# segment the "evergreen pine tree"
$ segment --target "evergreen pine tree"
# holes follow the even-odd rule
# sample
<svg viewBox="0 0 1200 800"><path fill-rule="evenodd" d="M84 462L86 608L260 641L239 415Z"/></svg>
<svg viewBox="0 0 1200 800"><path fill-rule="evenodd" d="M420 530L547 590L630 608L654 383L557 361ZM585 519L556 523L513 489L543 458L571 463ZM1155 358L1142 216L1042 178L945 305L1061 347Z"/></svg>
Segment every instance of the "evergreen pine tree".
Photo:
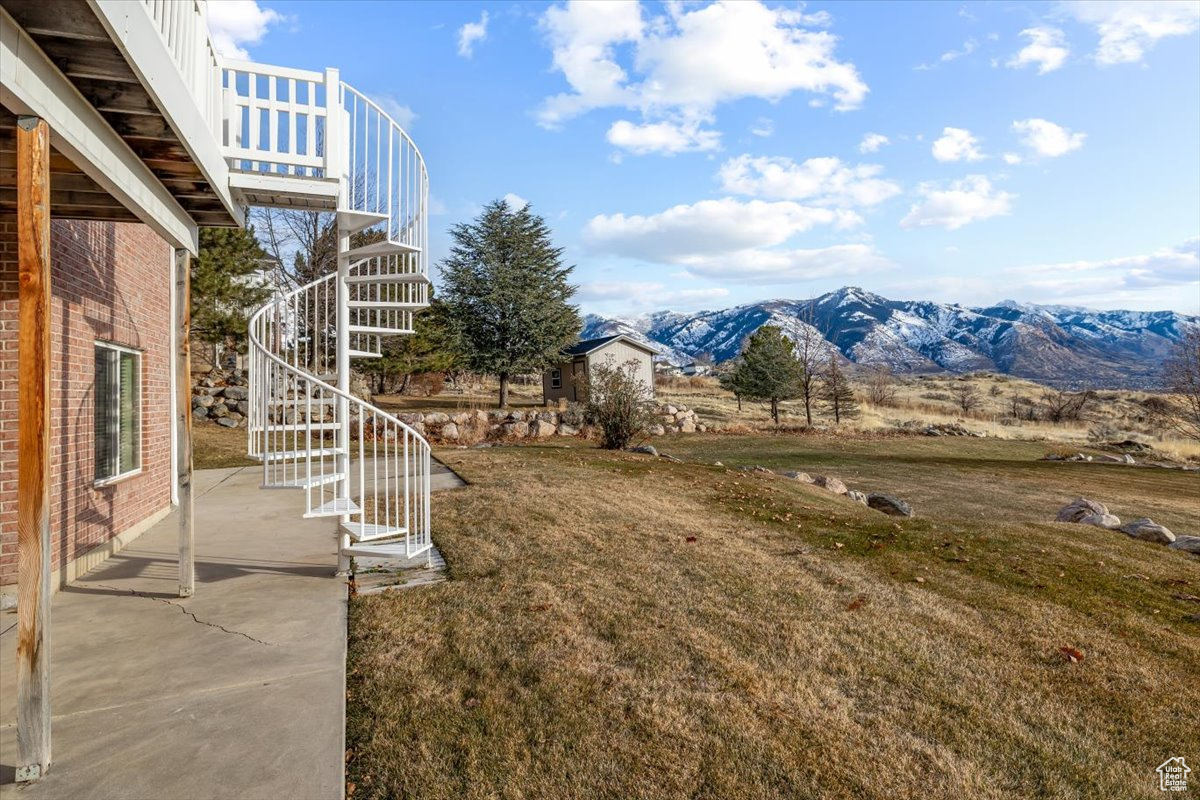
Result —
<svg viewBox="0 0 1200 800"><path fill-rule="evenodd" d="M450 256L442 262L443 296L451 322L461 338L470 369L500 377L500 406L507 406L509 381L512 375L538 371L557 361L562 349L574 342L582 325L577 309L569 303L576 289L567 281L573 267L563 265L562 248L553 247L548 226L541 217L531 212L529 206L514 211L501 199L489 203L473 222L455 225L450 231L453 242Z"/></svg>
<svg viewBox="0 0 1200 800"><path fill-rule="evenodd" d="M751 336L742 356L742 362L734 370L730 385L738 386L746 398L769 401L774 424L779 425L779 402L801 396L803 392L803 368L796 355L793 343L785 336L780 328L772 325L763 325Z"/></svg>
<svg viewBox="0 0 1200 800"><path fill-rule="evenodd" d="M256 239L253 228L244 229L232 228L201 228L199 232L199 255L192 261L191 282L191 320L193 333L199 340L214 345L214 364L217 344L231 344L241 351L246 341L248 316L255 306L265 303L271 293L268 282L261 279L265 254Z"/></svg>
<svg viewBox="0 0 1200 800"><path fill-rule="evenodd" d="M842 418L855 418L859 412L858 404L853 390L838 362L836 352L831 351L825 368L822 372L819 396L824 405L833 413L836 423L840 423Z"/></svg>

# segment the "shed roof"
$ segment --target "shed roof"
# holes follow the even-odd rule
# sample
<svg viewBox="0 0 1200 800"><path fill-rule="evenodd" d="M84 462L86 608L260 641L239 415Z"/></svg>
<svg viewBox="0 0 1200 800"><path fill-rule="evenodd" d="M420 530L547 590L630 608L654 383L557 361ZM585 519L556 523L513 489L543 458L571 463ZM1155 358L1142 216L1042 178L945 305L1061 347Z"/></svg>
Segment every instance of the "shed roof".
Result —
<svg viewBox="0 0 1200 800"><path fill-rule="evenodd" d="M569 356L586 355L616 340L622 340L631 345L654 355L659 354L657 349L623 334L609 336L581 341L563 350L563 354Z"/></svg>

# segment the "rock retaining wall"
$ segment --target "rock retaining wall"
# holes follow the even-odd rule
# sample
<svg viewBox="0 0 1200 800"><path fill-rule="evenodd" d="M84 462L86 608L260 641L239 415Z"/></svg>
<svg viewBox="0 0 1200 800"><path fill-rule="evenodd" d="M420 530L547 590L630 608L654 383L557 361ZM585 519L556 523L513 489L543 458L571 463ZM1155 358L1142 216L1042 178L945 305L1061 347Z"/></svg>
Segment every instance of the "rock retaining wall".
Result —
<svg viewBox="0 0 1200 800"><path fill-rule="evenodd" d="M503 439L544 439L556 436L590 436L594 431L594 426L588 424L581 409L569 408L565 410L539 409L506 411L502 410L476 410L452 412L398 413L397 417L423 435L435 441L451 443ZM706 432L709 428L693 411L684 406L665 405L655 408L654 421L647 432L654 436L662 436L671 433Z"/></svg>

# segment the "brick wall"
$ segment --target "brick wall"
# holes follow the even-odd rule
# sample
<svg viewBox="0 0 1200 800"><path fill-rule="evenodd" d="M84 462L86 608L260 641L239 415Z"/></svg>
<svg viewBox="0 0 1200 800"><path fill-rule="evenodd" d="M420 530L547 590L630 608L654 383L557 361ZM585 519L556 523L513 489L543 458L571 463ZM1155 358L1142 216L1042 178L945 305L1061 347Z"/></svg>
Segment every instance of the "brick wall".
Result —
<svg viewBox="0 0 1200 800"><path fill-rule="evenodd" d="M52 305L51 336L51 504L52 568L57 569L156 513L170 502L170 248L163 240L142 224L57 220L52 223L51 244ZM95 340L114 342L142 351L142 473L105 487L94 487L93 392ZM0 215L0 587L16 583L17 381L17 267L15 215Z"/></svg>

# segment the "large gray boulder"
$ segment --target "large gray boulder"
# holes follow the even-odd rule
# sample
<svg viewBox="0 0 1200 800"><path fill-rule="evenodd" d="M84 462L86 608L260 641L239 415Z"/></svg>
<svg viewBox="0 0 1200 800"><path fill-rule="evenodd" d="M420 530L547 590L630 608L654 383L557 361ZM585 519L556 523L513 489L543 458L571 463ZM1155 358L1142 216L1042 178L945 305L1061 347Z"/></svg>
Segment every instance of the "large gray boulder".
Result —
<svg viewBox="0 0 1200 800"><path fill-rule="evenodd" d="M1200 556L1200 536L1183 535L1175 538L1175 540L1168 545L1171 549L1178 550Z"/></svg>
<svg viewBox="0 0 1200 800"><path fill-rule="evenodd" d="M913 510L910 504L903 500L890 495L879 493L872 493L867 496L867 505L871 508L892 516L913 517Z"/></svg>
<svg viewBox="0 0 1200 800"><path fill-rule="evenodd" d="M656 448L651 445L645 444L646 445L641 445L631 448L631 452L639 453L657 457L659 454Z"/></svg>
<svg viewBox="0 0 1200 800"><path fill-rule="evenodd" d="M1135 539L1168 545L1177 540L1176 536L1165 526L1155 523L1150 518L1139 518L1119 527L1120 530Z"/></svg>
<svg viewBox="0 0 1200 800"><path fill-rule="evenodd" d="M523 438L529 435L529 425L522 421L517 422L509 422L500 426L500 432L502 436L517 438Z"/></svg>
<svg viewBox="0 0 1200 800"><path fill-rule="evenodd" d="M813 480L814 484L836 494L846 494L849 488L838 478L831 476L815 476Z"/></svg>
<svg viewBox="0 0 1200 800"><path fill-rule="evenodd" d="M440 425L448 423L451 420L448 414L440 412L433 412L425 415L424 422L431 425Z"/></svg>
<svg viewBox="0 0 1200 800"><path fill-rule="evenodd" d="M191 402L193 408L201 408L206 409L211 407L215 401L213 397L209 395L194 395Z"/></svg>
<svg viewBox="0 0 1200 800"><path fill-rule="evenodd" d="M1110 514L1088 514L1076 521L1079 524L1090 525L1110 530L1115 530L1120 529L1121 525L1120 519L1114 515Z"/></svg>
<svg viewBox="0 0 1200 800"><path fill-rule="evenodd" d="M577 428L564 422L557 425L557 434L560 436L576 436L579 432L578 428Z"/></svg>
<svg viewBox="0 0 1200 800"><path fill-rule="evenodd" d="M685 418L684 420L678 423L678 429L680 433L691 433L696 431L695 423L689 418Z"/></svg>
<svg viewBox="0 0 1200 800"><path fill-rule="evenodd" d="M782 473L784 476L803 483L810 484L814 483L815 479L806 472L796 471L786 471Z"/></svg>
<svg viewBox="0 0 1200 800"><path fill-rule="evenodd" d="M540 439L549 437L554 435L556 431L556 425L548 421L540 419L529 425L530 434L535 437Z"/></svg>
<svg viewBox="0 0 1200 800"><path fill-rule="evenodd" d="M1108 515L1108 508L1100 503L1081 497L1074 500L1059 511L1056 517L1056 522L1078 522L1084 517L1091 515Z"/></svg>
<svg viewBox="0 0 1200 800"><path fill-rule="evenodd" d="M847 497L851 500L865 506L869 506L868 496L863 492L855 490L849 490L847 493Z"/></svg>
<svg viewBox="0 0 1200 800"><path fill-rule="evenodd" d="M226 399L235 401L248 399L248 393L247 389L239 386L227 386L222 394Z"/></svg>
<svg viewBox="0 0 1200 800"><path fill-rule="evenodd" d="M652 436L661 436L665 435L665 429L663 425L659 424L652 424L647 428L647 432Z"/></svg>
<svg viewBox="0 0 1200 800"><path fill-rule="evenodd" d="M440 433L441 439L448 441L455 441L459 438L460 432L457 424L453 422L448 422L442 426Z"/></svg>

